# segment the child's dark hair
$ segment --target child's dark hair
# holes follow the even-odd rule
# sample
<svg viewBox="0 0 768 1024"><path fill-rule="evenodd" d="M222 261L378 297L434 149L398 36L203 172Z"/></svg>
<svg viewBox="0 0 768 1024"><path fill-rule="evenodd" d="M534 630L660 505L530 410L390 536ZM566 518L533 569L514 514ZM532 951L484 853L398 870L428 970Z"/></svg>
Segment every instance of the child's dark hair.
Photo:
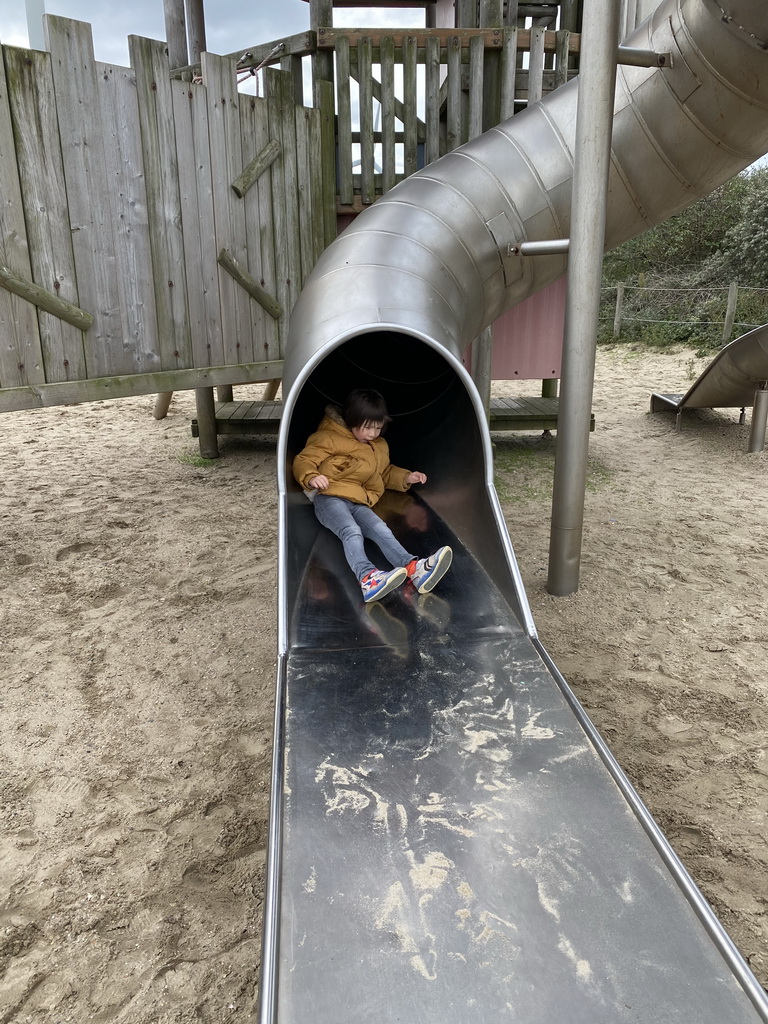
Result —
<svg viewBox="0 0 768 1024"><path fill-rule="evenodd" d="M383 430L390 421L385 400L378 391L371 389L356 389L349 394L346 400L343 411L343 418L346 425L350 430L368 423L381 424Z"/></svg>

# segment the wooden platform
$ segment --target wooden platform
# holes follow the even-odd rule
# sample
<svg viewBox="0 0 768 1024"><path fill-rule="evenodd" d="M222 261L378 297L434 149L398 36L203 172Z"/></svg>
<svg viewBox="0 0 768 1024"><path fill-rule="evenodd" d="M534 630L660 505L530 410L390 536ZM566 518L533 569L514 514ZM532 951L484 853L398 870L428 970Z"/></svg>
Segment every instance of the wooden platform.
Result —
<svg viewBox="0 0 768 1024"><path fill-rule="evenodd" d="M497 398L491 400L491 420L490 427L492 431L533 431L556 430L558 421L559 400L555 398L531 397ZM273 435L278 433L282 414L282 403L278 401L267 402L257 401L234 402L216 403L216 427L218 435L232 434ZM192 436L199 437L197 419L192 419ZM593 413L590 420L590 430L594 430L595 422Z"/></svg>

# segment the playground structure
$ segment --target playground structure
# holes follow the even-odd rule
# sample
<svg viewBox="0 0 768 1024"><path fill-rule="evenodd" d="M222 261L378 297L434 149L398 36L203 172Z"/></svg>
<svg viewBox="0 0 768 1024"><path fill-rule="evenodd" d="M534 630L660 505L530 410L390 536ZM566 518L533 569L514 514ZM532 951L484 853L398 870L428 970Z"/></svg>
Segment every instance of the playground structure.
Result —
<svg viewBox="0 0 768 1024"><path fill-rule="evenodd" d="M493 461L483 403L461 360L466 346L506 308L562 274L579 158L575 82L408 178L361 217L322 254L294 309L283 375L285 397L278 451L280 504L278 688L260 1022L398 1020L737 1021L768 1021L768 1000L592 726L537 636L493 483ZM672 58L620 69L615 99L605 244L615 245L676 212L757 158L767 146L765 76L768 18L761 2L744 2L731 12L708 0L669 0L624 43L630 50ZM351 386L378 386L387 392L393 419L390 440L394 462L423 466L430 481L417 498L384 511L414 551L453 545L455 565L429 602L398 593L374 614L365 608L338 548L316 524L310 505L291 479L290 463L329 400L338 402Z"/></svg>
<svg viewBox="0 0 768 1024"><path fill-rule="evenodd" d="M350 78L382 56L371 35L307 33L271 59L287 65L269 76L267 100L244 100L235 94L236 59L202 57L203 84L186 81L195 68L172 75L163 44L132 41L133 74L89 61L87 33L73 23L48 19L52 57L3 52L27 91L3 87L4 137L26 123L41 126L24 144L53 138L50 96L63 105L86 87L99 114L85 164L75 144L62 165L75 234L57 231L71 269L45 297L33 288L11 259L9 324L38 299L39 351L22 330L4 352L3 409L195 387L283 377L289 393L281 442L280 642L269 894L266 915L262 1021L397 1019L536 1019L749 1021L768 1019L764 995L640 803L538 640L493 489L485 410L460 359L465 344L483 335L485 318L565 268L562 252L533 256L510 249L546 237L547 217L568 237L575 90L510 122L529 217L497 221L511 236L495 235L481 203L480 223L449 232L486 245L463 254L479 265L453 293L426 288L418 273L380 263L369 274L371 248L394 263L419 244L391 211L430 180L430 167L371 209L336 248L326 250L340 214L354 215L399 177L375 177L372 123L360 128L361 174L356 180L350 156L351 203L338 202L325 173L333 115L326 57L349 41ZM417 543L453 542L458 558L441 605L405 607L386 606L408 637L405 659L386 639L386 628L362 613L337 553L323 546L302 496L286 489L289 454L316 424L323 397L365 379L392 383L394 367L408 367L394 390L392 446L423 462L432 482L425 500L391 514L421 524ZM743 109L750 58L766 59L742 25L766 22L756 3L735 2L735 25L719 24L720 4L684 3L690 21L655 23L664 44L631 48L664 53L679 44L686 57L670 81L658 70L632 69L614 130L665 106L697 112L689 121L665 120L613 168L627 204L613 203L612 245L702 194L765 150L765 95L761 93L753 122ZM458 4L463 14L498 12L499 29L425 30L423 51L437 50L448 76L437 95L437 150L448 154L488 126L477 112L489 95L510 96L524 80L515 55L527 40L495 3ZM63 195L53 180L28 187L41 170L17 145L17 189L4 216ZM34 281L46 280L58 249L42 231L49 218L31 216L2 231L3 244L18 255L30 222L41 235ZM531 54L559 49L563 83L580 40L530 29ZM297 103L299 53L315 53L315 110ZM415 284L396 324L378 314L391 306L393 268ZM85 185L101 168L98 139L120 139L127 161L102 148L105 186L90 208ZM551 149L529 159L527 123L554 124ZM455 201L431 212L437 217L468 202L464 174L442 182ZM85 302L89 266L96 296L106 277L112 304ZM254 320L239 339L237 289ZM268 163L241 199L230 185ZM119 333L112 329L117 310L142 312ZM317 283L343 279L358 281L327 296ZM405 113L381 77L382 106ZM455 157L470 164L487 144L481 139ZM262 214L270 210L277 245L264 241ZM81 330L91 309L97 333L90 348ZM210 182L197 176L190 152L211 166ZM111 276L119 247L132 274ZM104 222L122 226L108 252ZM272 46L250 53L253 66L270 57ZM287 315L305 282L309 288L290 322ZM64 311L81 325L71 334L58 315ZM347 244L356 251L353 270L343 269ZM95 91L123 79L111 100ZM707 157L693 142L703 123ZM477 89L478 69L497 85ZM54 89L40 90L33 65ZM75 63L88 74L71 84ZM723 70L744 78L735 89ZM127 127L139 123L140 147Z"/></svg>
<svg viewBox="0 0 768 1024"><path fill-rule="evenodd" d="M195 387L201 390L204 422L210 426L211 387L280 378L291 309L312 267L337 230L401 179L567 80L578 59L577 4L563 3L565 28L518 28L515 11L483 0L478 14L465 5L459 29L437 27L405 33L333 30L331 0L312 0L312 31L259 45L229 57L191 51L177 41L176 2L166 4L169 43L130 37L130 69L95 61L89 26L49 15L45 20L47 53L3 46L0 67L0 184L4 198L0 231L0 412ZM260 66L264 98L237 92L238 76ZM431 23L444 25L445 2L425 4ZM306 103L301 60L313 61L311 99ZM423 75L426 103L423 113L416 107L416 74ZM394 82L402 74L406 99L396 97ZM352 119L352 105L359 96L359 129ZM381 105L381 125L374 129L374 104ZM374 56L382 69L377 78L372 69Z"/></svg>

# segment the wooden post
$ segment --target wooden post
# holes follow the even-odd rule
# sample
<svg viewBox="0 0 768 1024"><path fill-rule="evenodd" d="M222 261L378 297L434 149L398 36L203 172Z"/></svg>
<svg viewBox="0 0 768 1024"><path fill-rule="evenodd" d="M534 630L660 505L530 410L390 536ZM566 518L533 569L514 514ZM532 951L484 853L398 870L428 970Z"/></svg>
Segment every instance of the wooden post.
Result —
<svg viewBox="0 0 768 1024"><path fill-rule="evenodd" d="M726 312L722 340L723 345L728 344L732 333L735 319L738 294L738 282L732 281L729 286Z"/></svg>
<svg viewBox="0 0 768 1024"><path fill-rule="evenodd" d="M155 419L160 420L167 416L173 396L173 391L163 392L156 395L155 402L153 409L153 415Z"/></svg>
<svg viewBox="0 0 768 1024"><path fill-rule="evenodd" d="M310 30L320 33L324 29L333 28L333 0L310 0ZM318 50L312 56L313 84L319 81L333 81L333 52L328 50Z"/></svg>
<svg viewBox="0 0 768 1024"><path fill-rule="evenodd" d="M613 331L613 336L617 338L620 336L621 322L625 285L623 282L617 285L616 305L614 318Z"/></svg>
<svg viewBox="0 0 768 1024"><path fill-rule="evenodd" d="M164 8L165 24L169 63L171 68L187 66L191 63L187 42L187 34L185 12L185 0L164 0ZM156 397L153 412L154 418L158 420L166 418L173 396L173 391L159 393Z"/></svg>
<svg viewBox="0 0 768 1024"><path fill-rule="evenodd" d="M559 383L558 379L553 377L554 378L547 378L542 380L541 396L544 398L558 398Z"/></svg>
<svg viewBox="0 0 768 1024"><path fill-rule="evenodd" d="M486 51L484 55L482 127L482 131L487 131L502 120L501 110L502 52L500 47L497 51ZM502 0L480 0L479 19L479 27L503 29L503 7Z"/></svg>
<svg viewBox="0 0 768 1024"><path fill-rule="evenodd" d="M207 50L204 9L203 0L185 0L186 9L188 44L188 55L190 64L197 64L201 58L201 54Z"/></svg>
<svg viewBox="0 0 768 1024"><path fill-rule="evenodd" d="M491 372L493 339L492 326L487 326L473 342L472 347L471 374L480 395L486 415L486 419L490 422Z"/></svg>
<svg viewBox="0 0 768 1024"><path fill-rule="evenodd" d="M294 55L290 55L281 59L280 64L281 70L285 71L291 75L293 86L294 103L297 105L303 105L304 101L302 58Z"/></svg>
<svg viewBox="0 0 768 1024"><path fill-rule="evenodd" d="M199 388L195 390L199 439L200 455L205 458L214 459L219 457L215 413L215 408L213 388Z"/></svg>
<svg viewBox="0 0 768 1024"><path fill-rule="evenodd" d="M184 0L163 0L165 20L165 27L168 50L168 58L171 69L186 66L190 63L187 45L187 37Z"/></svg>
<svg viewBox="0 0 768 1024"><path fill-rule="evenodd" d="M530 31L530 45L528 81L528 107L541 100L543 93L543 77L545 53L544 49L545 41L545 28L534 26Z"/></svg>

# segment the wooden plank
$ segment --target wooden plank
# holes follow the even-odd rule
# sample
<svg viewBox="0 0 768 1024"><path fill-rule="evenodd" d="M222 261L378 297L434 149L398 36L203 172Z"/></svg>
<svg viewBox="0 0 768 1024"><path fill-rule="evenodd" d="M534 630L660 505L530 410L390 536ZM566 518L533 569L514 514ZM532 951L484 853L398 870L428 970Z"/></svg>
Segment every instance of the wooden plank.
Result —
<svg viewBox="0 0 768 1024"><path fill-rule="evenodd" d="M325 248L324 225L324 209L325 205L323 188L322 117L320 110L303 108L307 134L308 166L306 170L306 178L308 185L306 196L309 207L309 230L307 238L303 240L303 250L306 250L310 272ZM297 108L297 116L301 114L302 108Z"/></svg>
<svg viewBox="0 0 768 1024"><path fill-rule="evenodd" d="M425 162L430 163L440 157L440 75L441 69L439 40L431 36L427 41L425 57L426 124L427 128Z"/></svg>
<svg viewBox="0 0 768 1024"><path fill-rule="evenodd" d="M280 416L266 420L219 421L215 420L215 429L217 434L226 435L242 435L251 436L266 435L273 436L279 434L280 422ZM192 419L191 430L193 437L199 437L199 427L197 419Z"/></svg>
<svg viewBox="0 0 768 1024"><path fill-rule="evenodd" d="M300 57L293 55L289 55L280 60L280 68L290 76L292 83L292 101L295 106L303 106L304 102L303 93L303 74L302 61Z"/></svg>
<svg viewBox="0 0 768 1024"><path fill-rule="evenodd" d="M258 403L250 402L242 402L237 404L230 417L230 419L235 420L255 417L259 410L253 408Z"/></svg>
<svg viewBox="0 0 768 1024"><path fill-rule="evenodd" d="M364 205L371 204L375 201L374 168L373 111L372 78L372 56L370 38L362 37L358 47L358 71L360 134L361 135L360 150L361 199Z"/></svg>
<svg viewBox="0 0 768 1024"><path fill-rule="evenodd" d="M563 30L557 31L557 44L555 56L555 65L554 88L557 88L564 84L568 81L568 60L570 37L570 32Z"/></svg>
<svg viewBox="0 0 768 1024"><path fill-rule="evenodd" d="M545 47L545 32L543 28L536 27L531 30L530 54L529 63L528 104L530 105L541 100L543 93L543 82Z"/></svg>
<svg viewBox="0 0 768 1024"><path fill-rule="evenodd" d="M289 266L287 246L279 243L279 239L285 239L288 231L285 197L285 151L281 148L281 155L270 168L270 192L272 235L273 239L272 250L275 261L275 278L273 294L285 311L292 309ZM267 95L266 107L267 113L267 129L271 138L281 139L280 111L278 101L280 93L279 80L280 73L272 69L265 69L264 78ZM281 323L280 334L281 352L285 343L287 324L284 319ZM264 197L260 184L260 212Z"/></svg>
<svg viewBox="0 0 768 1024"><path fill-rule="evenodd" d="M343 204L351 204L353 200L353 160L351 136L351 87L349 39L343 35L338 37L336 56L337 70L338 134L338 151L339 201Z"/></svg>
<svg viewBox="0 0 768 1024"><path fill-rule="evenodd" d="M447 49L447 134L446 141L448 152L462 144L461 93L461 55L459 37L454 35L449 41Z"/></svg>
<svg viewBox="0 0 768 1024"><path fill-rule="evenodd" d="M274 297L277 293L276 281L275 242L272 197L272 169L280 159L279 155L244 198L247 244L251 272L267 293ZM240 109L243 161L248 162L255 154L263 151L269 139L269 118L266 99L241 95ZM287 320L284 307L282 316L276 320L256 306L254 310L253 331L254 358L277 358L280 354L280 330Z"/></svg>
<svg viewBox="0 0 768 1024"><path fill-rule="evenodd" d="M252 363L233 366L203 367L183 370L99 378L89 380L17 387L0 391L0 413L70 404L160 393L170 391L212 387L229 384L243 384L282 377L283 362L278 360Z"/></svg>
<svg viewBox="0 0 768 1024"><path fill-rule="evenodd" d="M313 236L313 183L317 177L316 165L312 162L310 119L314 113L311 109L295 105L294 112L296 143L297 175L297 189L301 275L300 282L302 287L313 267L315 244Z"/></svg>
<svg viewBox="0 0 768 1024"><path fill-rule="evenodd" d="M485 48L491 50L502 49L502 36L500 28L452 28L423 30L419 29L387 29L386 33L369 30L353 30L345 29L326 29L322 35L318 34L318 50L330 50L337 49L339 39L344 38L348 39L351 48L358 46L362 38L370 39L375 58L384 35L391 35L394 40L396 50L402 48L406 35L414 34L421 61L424 56L422 51L426 48L428 39L433 38L437 39L442 50L448 50L455 39L460 49L468 50L472 38L476 36L483 38ZM531 29L519 29L518 45L520 50L529 50L531 45ZM555 30L546 30L544 38L544 47L547 52L555 52L557 43ZM578 54L580 50L580 36L572 32L569 47L570 54Z"/></svg>
<svg viewBox="0 0 768 1024"><path fill-rule="evenodd" d="M50 57L47 53L5 47L0 62L0 152L5 156L0 162L0 261L14 271L74 304L78 304L74 258L53 93ZM0 302L0 387L66 380L86 376L82 331L50 314L36 311L28 302L3 291Z"/></svg>
<svg viewBox="0 0 768 1024"><path fill-rule="evenodd" d="M381 165L382 179L382 191L387 192L394 186L396 179L395 124L394 42L390 37L384 37L381 48L381 123L382 153Z"/></svg>
<svg viewBox="0 0 768 1024"><path fill-rule="evenodd" d="M500 116L501 120L505 120L513 115L515 111L514 102L516 85L517 55L517 41L518 33L516 28L506 28L503 32L503 42L501 77Z"/></svg>
<svg viewBox="0 0 768 1024"><path fill-rule="evenodd" d="M171 87L177 153L185 154L186 158L178 161L179 190L181 204L182 236L188 295L188 314L193 364L200 367L224 364L225 360L222 335L218 265L214 245L215 227L206 90L202 84L173 81Z"/></svg>
<svg viewBox="0 0 768 1024"><path fill-rule="evenodd" d="M323 223L324 241L323 248L331 243L337 235L336 204L336 145L333 82L317 81L315 87L315 104L320 112L320 124L322 157Z"/></svg>
<svg viewBox="0 0 768 1024"><path fill-rule="evenodd" d="M250 407L251 403L235 402L220 403L216 408L216 416L217 420L223 420L230 419L237 414L237 411L245 406Z"/></svg>
<svg viewBox="0 0 768 1024"><path fill-rule="evenodd" d="M70 222L78 293L78 305L94 314L95 323L83 338L88 376L100 376L123 372L130 368L131 359L126 360L123 342L116 254L105 149L107 134L102 114L90 26L48 14L44 21L51 64Z"/></svg>
<svg viewBox="0 0 768 1024"><path fill-rule="evenodd" d="M404 122L405 137L404 150L404 170L406 176L413 174L418 168L418 153L417 140L418 136L417 99L418 92L417 71L417 60L418 54L415 36L410 35L406 37L403 56Z"/></svg>
<svg viewBox="0 0 768 1024"><path fill-rule="evenodd" d="M483 128L484 59L484 50L481 37L475 37L470 44L469 100L468 121L468 138L474 138L482 134Z"/></svg>
<svg viewBox="0 0 768 1024"><path fill-rule="evenodd" d="M126 68L96 63L102 121L108 144L104 149L109 186L108 195L114 232L123 352L124 358L112 371L123 373L154 371L161 368L145 182L142 155L135 71Z"/></svg>
<svg viewBox="0 0 768 1024"><path fill-rule="evenodd" d="M290 304L287 308L292 309L298 299L302 282L302 265L301 258L302 242L300 229L299 192L295 107L292 82L290 76L279 72L278 79L280 93L279 103L281 142L285 175L285 187L286 227L285 244L287 249L288 263Z"/></svg>
<svg viewBox="0 0 768 1024"><path fill-rule="evenodd" d="M130 35L128 40L132 66L135 70L147 201L160 363L164 370L187 368L194 363L188 317L188 296L184 257L183 221L171 86L167 56L164 43Z"/></svg>
<svg viewBox="0 0 768 1024"><path fill-rule="evenodd" d="M214 238L209 240L217 255L226 248L241 266L248 270L246 221L243 203L233 194L230 185L243 168L242 139L235 62L205 52L202 56L203 79L206 93L211 162L211 180L214 215ZM252 304L250 296L219 270L219 281L224 359L225 363L251 362L254 357Z"/></svg>

